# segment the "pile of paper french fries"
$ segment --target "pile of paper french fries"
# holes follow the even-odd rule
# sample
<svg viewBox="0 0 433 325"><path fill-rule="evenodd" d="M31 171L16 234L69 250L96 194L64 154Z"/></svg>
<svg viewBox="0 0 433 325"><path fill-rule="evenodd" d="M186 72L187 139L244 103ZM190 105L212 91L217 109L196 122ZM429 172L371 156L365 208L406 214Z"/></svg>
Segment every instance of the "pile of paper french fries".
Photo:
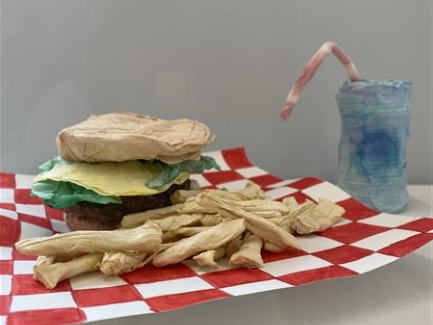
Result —
<svg viewBox="0 0 433 325"><path fill-rule="evenodd" d="M344 209L328 200L321 200L317 203L307 200L300 205L292 196L280 202L266 200L264 192L255 183L248 183L246 187L238 192L229 192L225 190L179 190L171 196L172 206L124 216L119 229L110 231L76 231L43 238L26 239L16 243L16 249L23 254L38 256L34 269L34 278L50 289L55 287L60 281L84 273L98 270L104 273L117 275L132 271L150 263L157 267L178 263L191 258L200 266L219 268L218 259L227 258L231 267L257 268L263 265L261 254L262 249L272 252L301 249L293 233L308 234L326 230L338 221L344 213Z"/></svg>

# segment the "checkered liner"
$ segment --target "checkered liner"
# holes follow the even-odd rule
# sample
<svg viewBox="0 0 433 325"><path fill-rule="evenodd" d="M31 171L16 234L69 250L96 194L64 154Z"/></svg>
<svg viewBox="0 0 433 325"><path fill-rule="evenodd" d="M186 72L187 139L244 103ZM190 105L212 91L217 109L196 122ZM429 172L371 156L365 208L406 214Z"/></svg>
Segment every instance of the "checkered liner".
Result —
<svg viewBox="0 0 433 325"><path fill-rule="evenodd" d="M192 176L202 187L235 190L242 188L249 180L261 185L272 199L279 200L292 195L300 202L308 198L316 201L320 198L327 198L346 208L344 219L332 228L317 235L303 236L298 238L303 250L299 252L270 253L262 252L265 265L262 269L229 269L223 260L223 270L216 271L196 267L193 263L187 262L158 269L148 266L120 277L103 275L99 273L86 274L61 283L53 290L47 289L32 279L33 258L19 254L12 246L17 240L32 237L48 236L56 232L68 231L61 211L44 206L38 198L29 196L32 176L0 173L0 324L38 324L51 325L68 324L171 310L216 299L284 288L288 288L322 280L362 274L392 262L425 244L433 239L433 220L428 218L413 218L376 212L364 206L334 185L315 178L307 178L284 181L251 164L242 148L207 153L217 160L223 171Z"/></svg>

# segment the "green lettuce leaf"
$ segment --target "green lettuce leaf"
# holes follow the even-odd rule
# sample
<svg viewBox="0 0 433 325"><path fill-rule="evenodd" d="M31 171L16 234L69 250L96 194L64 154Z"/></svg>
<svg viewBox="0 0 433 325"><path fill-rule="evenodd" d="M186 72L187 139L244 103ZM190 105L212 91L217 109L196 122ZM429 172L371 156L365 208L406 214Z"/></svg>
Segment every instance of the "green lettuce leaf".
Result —
<svg viewBox="0 0 433 325"><path fill-rule="evenodd" d="M70 182L66 182L50 180L43 180L32 185L32 194L38 196L46 203L55 208L64 209L72 206L81 201L85 201L102 204L113 203L120 203L122 202L120 198L115 196L104 196L100 195L95 192Z"/></svg>
<svg viewBox="0 0 433 325"><path fill-rule="evenodd" d="M64 160L59 156L53 156L55 157L50 157L50 159L46 162L39 166L39 169L44 171L48 171L52 169L56 164L63 163L68 163L68 162Z"/></svg>
<svg viewBox="0 0 433 325"><path fill-rule="evenodd" d="M149 188L158 188L172 182L177 178L180 173L187 171L191 173L202 173L206 170L210 170L214 168L220 171L221 170L215 159L211 157L201 156L200 160L189 160L176 164L171 165L158 162L143 162L146 163L160 163L163 167L162 171L145 185Z"/></svg>
<svg viewBox="0 0 433 325"><path fill-rule="evenodd" d="M45 180L33 184L32 189L32 194L39 197L52 207L62 209L70 207L79 202L84 201L102 204L113 203L121 203L120 197L114 196L102 196L93 191L73 183L61 181ZM158 164L163 168L159 174L146 184L147 187L153 189L162 187L175 181L178 176L183 172L198 173L202 173L206 170L216 169L221 170L215 160L211 157L201 156L200 160L189 160L181 163L169 165L156 160L140 160L144 164ZM65 163L74 163L65 161L59 156L51 158L39 167L42 171L50 171L56 164Z"/></svg>

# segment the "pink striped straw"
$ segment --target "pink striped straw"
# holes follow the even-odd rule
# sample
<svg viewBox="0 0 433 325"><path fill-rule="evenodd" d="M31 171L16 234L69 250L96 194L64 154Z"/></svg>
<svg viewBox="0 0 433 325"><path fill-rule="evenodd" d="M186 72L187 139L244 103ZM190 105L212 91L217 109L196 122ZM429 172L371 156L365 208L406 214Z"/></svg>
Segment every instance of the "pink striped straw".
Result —
<svg viewBox="0 0 433 325"><path fill-rule="evenodd" d="M339 46L333 42L325 42L320 48L312 57L290 90L284 106L280 113L280 117L284 120L287 120L291 114L294 106L298 100L302 91L308 82L312 79L327 55L332 52L335 56L342 64L351 81L357 81L361 80L358 72L354 64L347 54L343 52Z"/></svg>

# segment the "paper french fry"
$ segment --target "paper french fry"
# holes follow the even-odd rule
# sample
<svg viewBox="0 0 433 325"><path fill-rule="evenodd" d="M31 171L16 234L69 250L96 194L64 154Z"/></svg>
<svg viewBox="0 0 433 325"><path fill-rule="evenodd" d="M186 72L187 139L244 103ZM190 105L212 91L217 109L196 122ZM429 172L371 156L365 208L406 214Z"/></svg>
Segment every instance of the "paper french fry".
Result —
<svg viewBox="0 0 433 325"><path fill-rule="evenodd" d="M211 228L212 227L198 226L196 227L182 227L178 229L175 230L176 235L186 237L190 237L207 230Z"/></svg>
<svg viewBox="0 0 433 325"><path fill-rule="evenodd" d="M203 191L200 190L177 190L171 195L170 200L172 204L185 203L189 197L195 197Z"/></svg>
<svg viewBox="0 0 433 325"><path fill-rule="evenodd" d="M191 237L186 238L159 254L154 258L153 263L156 267L161 267L166 265L175 264L182 261L203 251L215 249L222 246L240 234L245 230L245 220L239 219L237 220L227 221L203 231Z"/></svg>
<svg viewBox="0 0 433 325"><path fill-rule="evenodd" d="M284 249L268 241L264 241L264 245L263 246L264 250L268 251L269 252L276 253L280 253L284 251Z"/></svg>
<svg viewBox="0 0 433 325"><path fill-rule="evenodd" d="M261 256L261 251L263 244L263 240L258 236L254 234L246 236L246 237L242 245L239 250L232 255L229 261L229 265L237 267L254 268L258 268L263 266L263 260Z"/></svg>
<svg viewBox="0 0 433 325"><path fill-rule="evenodd" d="M168 231L175 230L181 227L186 226L199 225L202 217L201 214L182 214L180 215L166 216L166 218L154 220L150 221L158 225L163 232Z"/></svg>
<svg viewBox="0 0 433 325"><path fill-rule="evenodd" d="M102 259L103 253L91 253L73 259L67 262L49 263L42 263L34 265L34 278L49 289L53 289L61 281L75 276L81 274L98 270L98 265Z"/></svg>
<svg viewBox="0 0 433 325"><path fill-rule="evenodd" d="M250 181L249 181L244 188L236 192L247 197L250 199L265 199L266 197L265 193L260 186Z"/></svg>
<svg viewBox="0 0 433 325"><path fill-rule="evenodd" d="M145 223L150 220L155 219L161 219L171 215L178 214L181 210L183 208L183 204L177 204L157 209L149 210L143 212L131 214L124 216L119 227L124 228L131 228L136 227Z"/></svg>
<svg viewBox="0 0 433 325"><path fill-rule="evenodd" d="M329 228L337 222L342 216L345 212L345 209L340 206L335 204L328 200L320 200L316 206L303 212L297 216L295 221L293 225L293 229L299 234L309 234L315 232L320 232L325 230Z"/></svg>
<svg viewBox="0 0 433 325"><path fill-rule="evenodd" d="M125 273L131 272L149 263L156 253L147 253L125 252L115 252L117 253L105 252L101 262L99 268L102 273L109 275L119 275Z"/></svg>
<svg viewBox="0 0 433 325"><path fill-rule="evenodd" d="M139 252L153 252L159 249L162 239L162 233L159 227L153 223L149 222L144 225L133 229L124 229L109 231L76 231L68 233L57 234L50 237L27 239L20 241L15 244L16 249L21 253L34 256L41 255L47 256L50 255L66 255L70 254L75 255L81 253L108 252L114 252L132 250Z"/></svg>
<svg viewBox="0 0 433 325"><path fill-rule="evenodd" d="M226 251L224 247L218 247L220 248L205 251L193 257L193 260L201 267L219 268L217 261L225 255Z"/></svg>
<svg viewBox="0 0 433 325"><path fill-rule="evenodd" d="M224 221L224 218L220 215L222 214L204 214L203 216L202 214L201 221L200 219L202 225L205 226L214 226Z"/></svg>
<svg viewBox="0 0 433 325"><path fill-rule="evenodd" d="M283 248L291 248L299 250L300 246L297 242L295 237L286 231L264 218L239 208L229 201L220 198L209 193L203 193L198 197L200 198L199 203L202 207L207 207L220 214L229 218L241 218L247 220L247 229L264 239L269 241Z"/></svg>
<svg viewBox="0 0 433 325"><path fill-rule="evenodd" d="M243 234L241 234L226 244L226 256L229 258L236 252L239 250L242 245L243 241Z"/></svg>

